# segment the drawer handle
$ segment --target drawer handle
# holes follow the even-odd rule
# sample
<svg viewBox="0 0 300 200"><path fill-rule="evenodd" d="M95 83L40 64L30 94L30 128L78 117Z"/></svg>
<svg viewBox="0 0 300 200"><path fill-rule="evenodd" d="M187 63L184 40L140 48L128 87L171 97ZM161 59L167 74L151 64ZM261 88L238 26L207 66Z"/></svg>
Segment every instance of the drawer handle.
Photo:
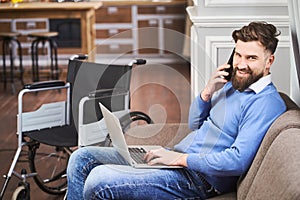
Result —
<svg viewBox="0 0 300 200"><path fill-rule="evenodd" d="M108 14L114 14L118 12L118 8L116 7L108 7Z"/></svg>
<svg viewBox="0 0 300 200"><path fill-rule="evenodd" d="M109 31L109 35L114 35L118 33L118 29L109 29L108 33Z"/></svg>
<svg viewBox="0 0 300 200"><path fill-rule="evenodd" d="M148 23L150 25L157 25L158 21L157 23L157 20L153 19L151 20L149 20Z"/></svg>
<svg viewBox="0 0 300 200"><path fill-rule="evenodd" d="M157 12L165 12L166 9L165 6L157 6L156 9Z"/></svg>

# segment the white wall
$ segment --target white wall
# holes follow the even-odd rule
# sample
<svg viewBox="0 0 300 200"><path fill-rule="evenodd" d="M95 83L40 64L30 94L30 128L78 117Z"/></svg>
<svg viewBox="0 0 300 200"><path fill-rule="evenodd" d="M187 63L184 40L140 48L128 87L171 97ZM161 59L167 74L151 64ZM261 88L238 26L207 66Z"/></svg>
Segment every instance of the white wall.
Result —
<svg viewBox="0 0 300 200"><path fill-rule="evenodd" d="M274 24L281 32L279 38L279 42L277 50L275 54L275 62L271 69L273 81L279 91L285 92L293 98L300 106L300 101L299 92L297 92L298 84L295 78L295 68L290 58L291 54L288 9L286 0L198 0L194 0L194 6L186 8L193 25L191 29L191 68L192 99L200 93L210 76L215 67L226 62L234 45L231 36L233 30L238 29L252 21L265 21Z"/></svg>

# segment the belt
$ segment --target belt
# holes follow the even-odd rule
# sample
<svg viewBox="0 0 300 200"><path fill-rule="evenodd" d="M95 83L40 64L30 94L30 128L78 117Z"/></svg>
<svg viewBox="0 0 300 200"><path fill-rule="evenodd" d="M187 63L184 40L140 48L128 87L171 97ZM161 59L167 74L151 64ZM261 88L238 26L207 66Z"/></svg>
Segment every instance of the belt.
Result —
<svg viewBox="0 0 300 200"><path fill-rule="evenodd" d="M201 174L202 173L196 172L197 177L198 176L206 190L205 191L207 196L210 197L216 196L220 194L220 192L213 187Z"/></svg>

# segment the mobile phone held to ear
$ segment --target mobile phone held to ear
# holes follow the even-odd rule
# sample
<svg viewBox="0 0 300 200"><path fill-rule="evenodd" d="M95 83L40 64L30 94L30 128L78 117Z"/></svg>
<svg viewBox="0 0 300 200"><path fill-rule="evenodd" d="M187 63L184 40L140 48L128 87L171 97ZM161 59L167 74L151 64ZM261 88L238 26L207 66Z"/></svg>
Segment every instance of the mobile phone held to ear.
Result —
<svg viewBox="0 0 300 200"><path fill-rule="evenodd" d="M230 65L230 68L227 68L224 70L230 74L224 77L224 78L229 81L231 80L232 73L233 69L233 59L235 51L235 48L234 48L227 63L228 64Z"/></svg>

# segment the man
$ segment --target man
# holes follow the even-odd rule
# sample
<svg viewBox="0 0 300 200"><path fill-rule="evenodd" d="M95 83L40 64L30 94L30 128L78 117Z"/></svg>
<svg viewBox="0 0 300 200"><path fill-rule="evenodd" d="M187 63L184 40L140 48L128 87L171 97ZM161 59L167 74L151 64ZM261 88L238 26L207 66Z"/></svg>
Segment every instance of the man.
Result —
<svg viewBox="0 0 300 200"><path fill-rule="evenodd" d="M163 199L192 198L205 199L217 195L230 192L235 190L238 178L247 171L256 153L265 134L273 121L285 111L286 107L271 80L270 68L274 60L274 54L278 41L277 37L279 34L273 25L262 22L253 22L246 26L233 32L232 36L236 44L233 62L233 69L231 81L227 81L224 77L230 75L225 70L229 65L225 64L217 68L201 94L194 100L190 108L189 119L189 126L192 132L171 150L159 149L147 152L145 159L149 165L160 163L168 165L182 165L182 169L135 169L129 166L124 159L111 147L85 147L74 152L71 156L68 167L68 199Z"/></svg>

